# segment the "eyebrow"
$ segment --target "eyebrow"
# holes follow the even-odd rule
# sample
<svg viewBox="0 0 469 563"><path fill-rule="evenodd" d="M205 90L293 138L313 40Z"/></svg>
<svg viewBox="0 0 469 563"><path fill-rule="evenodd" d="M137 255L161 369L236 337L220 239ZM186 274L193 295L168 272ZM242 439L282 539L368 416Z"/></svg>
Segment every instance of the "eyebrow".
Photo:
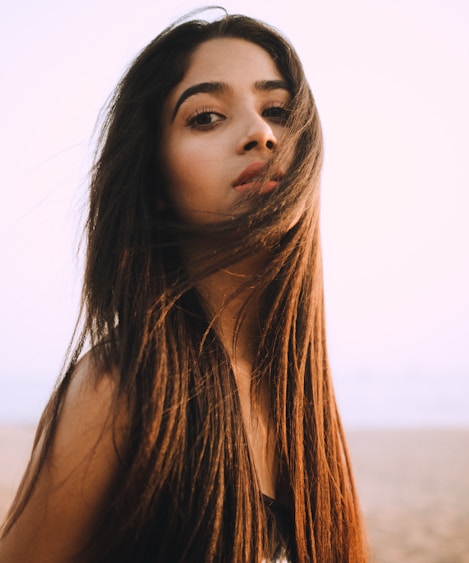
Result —
<svg viewBox="0 0 469 563"><path fill-rule="evenodd" d="M181 105L190 97L202 93L210 93L221 94L230 91L232 88L227 83L214 81L212 82L202 82L189 87L181 93L177 101L171 116L171 121L173 121ZM281 89L290 93L290 89L286 81L280 80L262 80L254 82L254 89L258 91L265 92Z"/></svg>

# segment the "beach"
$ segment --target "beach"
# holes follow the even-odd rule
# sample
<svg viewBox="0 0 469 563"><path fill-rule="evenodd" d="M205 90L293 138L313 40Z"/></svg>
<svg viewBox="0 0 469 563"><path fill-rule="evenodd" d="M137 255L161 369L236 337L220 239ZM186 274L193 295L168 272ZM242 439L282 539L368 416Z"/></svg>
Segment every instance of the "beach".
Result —
<svg viewBox="0 0 469 563"><path fill-rule="evenodd" d="M371 552L370 561L377 563L469 563L469 429L421 429L383 430L349 430L347 434L358 490L366 523ZM32 426L0 426L0 519L3 519L27 461L34 434Z"/></svg>
<svg viewBox="0 0 469 563"><path fill-rule="evenodd" d="M348 432L349 446L353 462L357 486L367 527L369 540L373 554L371 560L378 563L469 563L469 430L426 429L422 430L364 430Z"/></svg>

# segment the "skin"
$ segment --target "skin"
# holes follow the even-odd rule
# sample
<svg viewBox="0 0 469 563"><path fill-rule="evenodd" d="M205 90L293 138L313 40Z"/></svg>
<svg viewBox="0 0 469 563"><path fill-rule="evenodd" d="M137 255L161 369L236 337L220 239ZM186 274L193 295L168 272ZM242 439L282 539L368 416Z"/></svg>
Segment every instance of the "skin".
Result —
<svg viewBox="0 0 469 563"><path fill-rule="evenodd" d="M243 195L249 189L259 189L263 193L277 188L277 181L271 181L262 186L249 182L241 187L237 183L243 172L269 162L286 133L284 124L291 97L286 84L269 54L257 45L241 39L224 38L206 41L193 52L189 68L184 78L169 95L165 107L160 151L168 183L168 197L181 218L192 225L201 225L229 218L244 205ZM242 322L235 349L232 345L238 312L248 295L246 291L226 304L226 297L231 295L245 276L258 269L260 256L217 273L204 281L198 289L214 311L219 311L219 331L230 355L238 388L243 418L260 490L271 497L277 497L278 460L275 453L273 427L269 417L269 397L267 388L263 388L257 405L251 401L251 377L260 328L258 321L257 300L251 304ZM278 172L282 174L290 164L286 161ZM198 248L190 248L191 256L197 255Z"/></svg>
<svg viewBox="0 0 469 563"><path fill-rule="evenodd" d="M251 164L268 162L285 133L284 120L290 96L282 77L268 53L255 44L240 39L222 38L208 41L199 46L192 55L189 69L184 78L170 94L165 107L160 153L169 184L168 196L182 219L192 224L202 224L227 218L243 205L243 191L233 185L242 172ZM201 84L224 84L223 88L208 92L194 90ZM277 182L265 186L266 190L275 189ZM194 91L193 95L188 95L188 89Z"/></svg>
<svg viewBox="0 0 469 563"><path fill-rule="evenodd" d="M241 188L236 182L249 167L265 164L271 159L286 133L284 124L291 97L286 84L269 54L256 44L238 38L222 38L208 41L199 46L192 55L189 68L184 78L170 94L165 106L160 154L166 172L169 198L182 220L193 225L201 225L228 218L244 206L244 195L251 189L260 189L263 193L277 188L277 181L271 181L262 186L249 182ZM256 270L262 257L255 258L218 273L205 280L198 289L215 312L219 310L219 329L226 348L230 355L239 392L243 418L260 490L271 497L276 497L277 487L278 461L276 457L272 424L269 418L269 397L267 388L262 389L258 403L254 405L251 399L251 373L260 329L258 319L257 300L251 304L241 324L235 350L232 345L238 311L249 296L246 291L233 300L227 300L245 276ZM192 247L185 254L194 257L200 249ZM283 174L290 162L286 161L278 172Z"/></svg>
<svg viewBox="0 0 469 563"><path fill-rule="evenodd" d="M258 46L240 39L216 39L204 43L193 53L188 72L170 95L164 109L164 124L159 160L164 163L169 184L169 197L181 217L192 224L198 225L227 217L243 204L245 189L273 190L278 183L274 180L263 187L252 185L240 190L234 184L245 169L253 163L267 163L284 136L283 111L290 101L290 93L280 84L283 80L269 55ZM0 560L4 563L27 561L31 563L60 563L82 560L76 556L89 537L119 474L119 456L125 449L129 412L115 401L115 374L103 374L97 379L90 356L85 356L76 369L61 412L55 437L32 497L6 538L0 541ZM261 491L272 497L276 497L277 462L268 412L268 390L264 389L257 405L252 404L250 390L252 364L259 328L256 308L252 307L242 324L235 350L231 346L236 315L244 296L226 306L220 318L220 332L232 359L249 444ZM239 283L239 272L221 272L206 281L200 289L214 310L218 310ZM187 96L187 89L206 82L224 83L224 87L213 92L200 92ZM117 407L118 416L113 423L112 416Z"/></svg>
<svg viewBox="0 0 469 563"><path fill-rule="evenodd" d="M84 357L77 367L62 409L56 434L33 495L7 537L0 541L0 562L11 563L23 561L31 563L54 563L85 560L73 557L82 548L95 524L118 474L118 450L125 447L125 429L128 416L124 407L120 408L115 427L111 422L111 415L115 407L114 395L115 379L108 374L97 384L93 382L93 365L89 355Z"/></svg>

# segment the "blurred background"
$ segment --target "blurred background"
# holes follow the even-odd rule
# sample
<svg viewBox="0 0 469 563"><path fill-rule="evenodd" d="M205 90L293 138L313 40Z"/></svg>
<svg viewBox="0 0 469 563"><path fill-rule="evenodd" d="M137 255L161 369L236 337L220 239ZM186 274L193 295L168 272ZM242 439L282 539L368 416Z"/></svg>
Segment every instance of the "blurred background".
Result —
<svg viewBox="0 0 469 563"><path fill-rule="evenodd" d="M280 2L228 0L223 4L230 13L246 13L275 25L294 43L303 62L322 117L325 140L322 222L329 343L339 402L346 427L469 426L469 220L469 26L469 4L464 0L329 0ZM88 171L94 146L92 136L98 114L130 60L165 26L199 5L190 0L159 1L85 0L70 2L25 0L21 3L3 3L0 9L0 59L2 79L0 94L0 154L2 165L0 223L0 422L35 422L56 380L77 314L82 268L77 250L85 213Z"/></svg>

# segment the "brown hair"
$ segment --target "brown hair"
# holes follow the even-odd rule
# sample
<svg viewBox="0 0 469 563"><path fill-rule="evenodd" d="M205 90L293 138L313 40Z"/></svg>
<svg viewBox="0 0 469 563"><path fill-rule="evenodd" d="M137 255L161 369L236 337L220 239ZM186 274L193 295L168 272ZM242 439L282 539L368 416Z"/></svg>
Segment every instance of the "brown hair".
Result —
<svg viewBox="0 0 469 563"><path fill-rule="evenodd" d="M193 20L169 27L143 50L118 85L104 122L91 184L86 271L83 292L83 328L66 371L41 420L37 435L44 437L39 463L14 505L6 529L18 518L30 495L54 433L59 410L85 341L91 345L98 363L97 377L106 370L116 374L119 397L130 397L130 441L119 483L90 545L90 561L115 561L260 561L266 553L265 517L251 457L248 451L232 367L213 318L196 289L199 280L267 247L272 257L259 273L245 281L264 297L263 326L253 378L253 394L261 381L269 383L271 413L281 465L281 477L289 493L293 531L292 559L299 561L335 561L360 562L366 559L360 516L345 441L334 397L327 357L319 231L319 176L322 159L322 140L318 113L299 60L291 45L273 28L245 16L231 15L212 22ZM295 158L277 191L256 197L255 210L206 227L206 233L194 233L173 215L165 194L165 182L156 155L163 104L171 90L182 80L195 47L215 37L241 38L259 45L269 53L292 92L287 142L278 156L293 148ZM188 236L218 236L217 251L206 257L196 277L188 275L178 251Z"/></svg>

